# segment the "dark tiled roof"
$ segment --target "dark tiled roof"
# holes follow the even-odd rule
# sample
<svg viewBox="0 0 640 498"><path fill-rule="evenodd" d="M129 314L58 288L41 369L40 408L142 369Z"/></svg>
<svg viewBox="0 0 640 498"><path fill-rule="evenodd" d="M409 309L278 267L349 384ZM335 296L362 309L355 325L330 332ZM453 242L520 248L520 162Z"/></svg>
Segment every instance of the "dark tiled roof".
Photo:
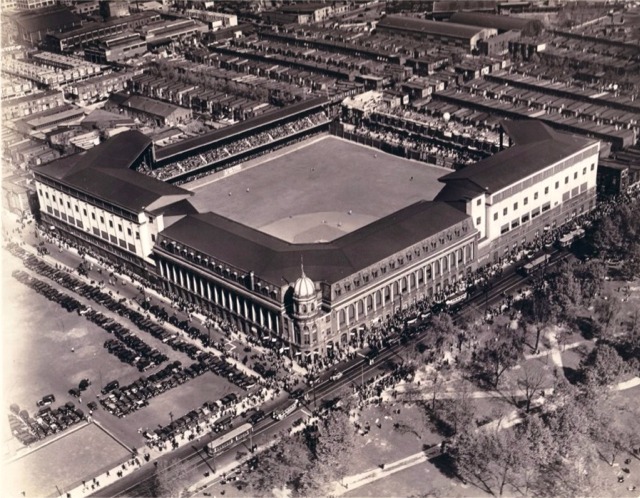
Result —
<svg viewBox="0 0 640 498"><path fill-rule="evenodd" d="M484 28L459 24L421 19L401 16L387 16L380 21L377 26L380 28L393 29L410 32L436 35L470 39L481 32Z"/></svg>
<svg viewBox="0 0 640 498"><path fill-rule="evenodd" d="M195 150L201 147L211 145L218 141L256 128L271 123L278 121L293 115L318 107L327 103L328 99L325 97L320 97L293 104L282 109L274 110L253 118L248 119L237 124L196 137L192 138L164 147L156 149L156 161L162 161L183 153Z"/></svg>
<svg viewBox="0 0 640 498"><path fill-rule="evenodd" d="M455 12L450 19L451 22L460 24L490 28L496 29L500 31L519 30L523 30L533 23L534 25L537 21L533 20L493 14L474 12Z"/></svg>
<svg viewBox="0 0 640 498"><path fill-rule="evenodd" d="M439 179L448 185L438 195L437 200L449 199L453 197L451 189L460 189L460 180L465 180L464 186L467 190L470 185L475 185L479 190L493 193L521 180L558 161L595 143L595 141L571 135L558 132L539 121L533 120L503 121L502 126L516 144L484 160L462 168Z"/></svg>
<svg viewBox="0 0 640 498"><path fill-rule="evenodd" d="M179 188L130 169L150 145L152 140L137 131L128 131L119 134L86 152L54 161L44 166L36 168L36 173L52 178L105 201L136 213L149 206L162 197L167 196L175 196L182 197L192 195L189 191Z"/></svg>
<svg viewBox="0 0 640 498"><path fill-rule="evenodd" d="M33 33L40 31L57 31L64 28L68 28L75 25L80 25L81 19L66 7L62 6L57 6L51 8L34 10L34 11L23 12L13 15L15 22L28 32Z"/></svg>
<svg viewBox="0 0 640 498"><path fill-rule="evenodd" d="M248 271L254 271L258 276L274 283L280 283L282 278L293 282L299 275L301 258L304 258L305 272L314 280L332 283L378 262L468 218L466 214L445 203L440 202L421 201L328 243L302 244L289 243L211 212L187 216L162 232L162 236L192 248L235 267Z"/></svg>

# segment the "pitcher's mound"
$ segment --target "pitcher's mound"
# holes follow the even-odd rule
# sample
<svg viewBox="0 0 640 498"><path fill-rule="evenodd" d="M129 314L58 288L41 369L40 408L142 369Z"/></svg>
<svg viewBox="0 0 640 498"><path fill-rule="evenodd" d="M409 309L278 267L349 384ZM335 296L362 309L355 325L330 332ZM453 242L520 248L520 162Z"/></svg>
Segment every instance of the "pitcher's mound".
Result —
<svg viewBox="0 0 640 498"><path fill-rule="evenodd" d="M280 219L261 227L260 230L273 236L292 243L309 243L330 242L346 234L371 223L378 218L373 216L356 213L338 212L318 212L297 215Z"/></svg>

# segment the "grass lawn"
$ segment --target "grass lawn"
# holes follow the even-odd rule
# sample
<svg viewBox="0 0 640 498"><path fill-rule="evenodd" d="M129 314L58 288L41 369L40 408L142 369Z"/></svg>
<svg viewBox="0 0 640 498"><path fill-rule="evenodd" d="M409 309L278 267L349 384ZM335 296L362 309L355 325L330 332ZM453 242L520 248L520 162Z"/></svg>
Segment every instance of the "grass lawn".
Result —
<svg viewBox="0 0 640 498"><path fill-rule="evenodd" d="M20 496L23 491L27 497L42 496L58 496L58 490L65 492L81 482L88 475L95 475L121 461L130 454L127 450L94 424L89 424L76 431L69 433L6 465L3 473L5 477L4 486L6 496Z"/></svg>
<svg viewBox="0 0 640 498"><path fill-rule="evenodd" d="M436 180L450 171L402 158L334 137L328 136L290 149L288 153L263 156L262 164L216 180L200 181L184 186L195 191L196 195L191 201L200 211L212 211L289 241L310 242L321 239L330 240L423 199L432 200L444 185Z"/></svg>

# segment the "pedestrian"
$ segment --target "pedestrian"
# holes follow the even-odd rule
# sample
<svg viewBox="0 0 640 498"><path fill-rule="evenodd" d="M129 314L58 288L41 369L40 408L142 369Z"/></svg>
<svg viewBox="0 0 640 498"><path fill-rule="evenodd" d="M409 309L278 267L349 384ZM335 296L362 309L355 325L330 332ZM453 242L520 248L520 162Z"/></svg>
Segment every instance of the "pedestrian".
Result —
<svg viewBox="0 0 640 498"><path fill-rule="evenodd" d="M72 354L74 351L75 353L75 349L73 346L71 349Z"/></svg>

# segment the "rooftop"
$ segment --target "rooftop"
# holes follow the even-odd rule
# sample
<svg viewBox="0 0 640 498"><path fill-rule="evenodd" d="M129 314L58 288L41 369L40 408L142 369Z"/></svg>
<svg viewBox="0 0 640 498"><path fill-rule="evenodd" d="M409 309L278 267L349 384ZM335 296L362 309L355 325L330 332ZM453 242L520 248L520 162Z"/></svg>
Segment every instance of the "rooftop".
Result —
<svg viewBox="0 0 640 498"><path fill-rule="evenodd" d="M129 169L136 163L151 144L150 139L138 131L127 131L117 135L85 152L57 160L35 169L36 173L57 180L74 188L135 213L147 208L155 209L154 203L163 197L172 196L178 200L193 195L189 192Z"/></svg>
<svg viewBox="0 0 640 498"><path fill-rule="evenodd" d="M448 184L438 196L436 200L451 200L451 188L482 192L495 193L587 147L596 143L596 141L555 131L540 121L534 120L523 120L521 121L502 121L502 127L511 138L515 145L481 161L468 166L442 177L440 181Z"/></svg>
<svg viewBox="0 0 640 498"><path fill-rule="evenodd" d="M402 16L396 15L390 15L382 19L377 26L380 28L396 29L429 35L446 36L469 39L481 33L485 28L447 22L442 22Z"/></svg>
<svg viewBox="0 0 640 498"><path fill-rule="evenodd" d="M74 25L80 25L81 21L79 17L64 6L55 6L50 8L19 12L11 15L15 21L19 25L28 32L47 31L54 31L70 27Z"/></svg>
<svg viewBox="0 0 640 498"><path fill-rule="evenodd" d="M260 278L278 284L285 280L293 282L300 276L300 260L304 260L305 274L315 281L333 283L376 263L457 223L462 222L468 218L466 214L443 202L420 201L391 214L329 243L303 244L289 243L213 213L206 213L186 216L162 232L162 237L181 243L233 266L247 271L254 271Z"/></svg>

